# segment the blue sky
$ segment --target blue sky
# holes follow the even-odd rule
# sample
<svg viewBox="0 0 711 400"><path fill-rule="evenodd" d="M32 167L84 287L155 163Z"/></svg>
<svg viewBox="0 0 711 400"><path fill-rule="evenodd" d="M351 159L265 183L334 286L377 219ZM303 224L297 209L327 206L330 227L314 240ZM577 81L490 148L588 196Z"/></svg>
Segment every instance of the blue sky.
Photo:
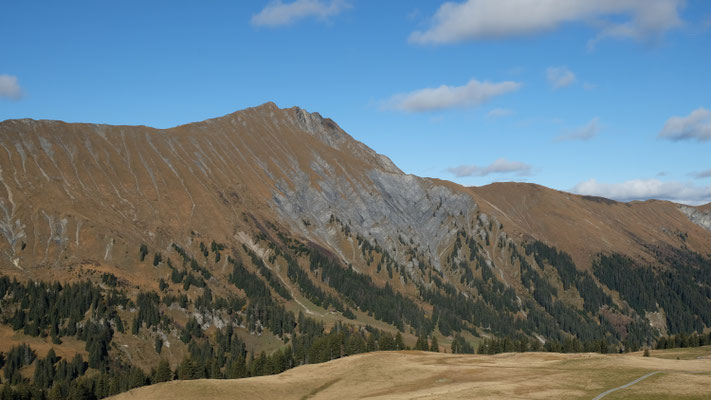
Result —
<svg viewBox="0 0 711 400"><path fill-rule="evenodd" d="M332 118L357 139L389 157L405 172L479 186L497 181L526 181L564 190L625 200L659 198L694 204L711 202L711 3L703 0L490 0L424 1L306 0L256 1L5 2L0 20L0 119L26 118L166 127L222 115L272 100L281 107L299 106Z"/></svg>

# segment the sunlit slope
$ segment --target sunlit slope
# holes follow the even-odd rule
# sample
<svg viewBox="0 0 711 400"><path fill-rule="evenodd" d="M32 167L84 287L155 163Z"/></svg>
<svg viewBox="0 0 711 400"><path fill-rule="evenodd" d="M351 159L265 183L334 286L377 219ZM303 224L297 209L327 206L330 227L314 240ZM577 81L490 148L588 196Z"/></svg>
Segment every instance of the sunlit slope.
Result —
<svg viewBox="0 0 711 400"><path fill-rule="evenodd" d="M533 238L550 243L571 254L579 266L590 265L592 256L600 252L618 253L649 260L653 258L648 246L667 246L692 249L705 255L711 247L711 234L701 226L693 223L680 210L680 205L671 202L655 200L625 203L598 197L576 195L532 184L510 182L470 188L478 204L484 212L494 215L503 224L506 231L522 238ZM710 205L699 207L699 211L711 210Z"/></svg>
<svg viewBox="0 0 711 400"><path fill-rule="evenodd" d="M609 389L623 385L649 372L658 371L662 372L608 398L623 398L627 395L683 396L687 398L708 398L711 394L711 359L707 358L711 352L709 347L685 350L652 351L652 357L642 357L641 353L618 355L541 353L504 354L493 356L466 355L414 352L383 352L357 355L322 364L299 367L279 375L235 380L212 380L176 381L141 388L119 395L115 399L228 399L240 398L261 399L468 399L474 398L495 399L525 398L529 399L570 398L589 399ZM681 360L674 359L681 354Z"/></svg>

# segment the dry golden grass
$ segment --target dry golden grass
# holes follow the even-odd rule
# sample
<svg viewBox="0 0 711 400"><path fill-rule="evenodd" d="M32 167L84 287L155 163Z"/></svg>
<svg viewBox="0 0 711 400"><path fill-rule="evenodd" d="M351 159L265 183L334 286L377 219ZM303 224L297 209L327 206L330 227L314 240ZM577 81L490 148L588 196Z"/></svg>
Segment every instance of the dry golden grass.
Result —
<svg viewBox="0 0 711 400"><path fill-rule="evenodd" d="M70 360L77 353L81 353L85 360L89 354L84 350L85 343L72 337L62 337L62 345L53 345L49 337L44 338L28 336L13 330L10 326L0 325L0 352L6 353L14 346L24 343L29 344L40 358L45 357L50 348L54 349L56 354L61 357Z"/></svg>
<svg viewBox="0 0 711 400"><path fill-rule="evenodd" d="M605 398L647 398L677 396L688 398L711 398L711 359L672 360L655 357L659 352L653 352L652 357L642 357L641 353L621 355L532 353L489 356L412 352L380 352L353 356L322 364L302 366L277 375L236 380L213 380L175 381L141 388L119 395L115 399L230 399L239 398L262 399L436 399L508 399L591 398L609 389L620 386L652 371L663 372L629 388L614 393Z"/></svg>
<svg viewBox="0 0 711 400"><path fill-rule="evenodd" d="M548 243L570 254L579 268L591 267L591 257L600 252L614 252L649 260L650 255L641 243L669 244L676 248L685 246L704 255L711 244L711 237L705 229L692 223L679 210L678 205L670 202L653 200L642 202L621 203L595 197L574 195L533 184L509 182L469 188L483 212L497 217L508 234L525 238L534 238ZM673 232L686 232L689 238L683 240ZM707 204L706 210L711 209Z"/></svg>

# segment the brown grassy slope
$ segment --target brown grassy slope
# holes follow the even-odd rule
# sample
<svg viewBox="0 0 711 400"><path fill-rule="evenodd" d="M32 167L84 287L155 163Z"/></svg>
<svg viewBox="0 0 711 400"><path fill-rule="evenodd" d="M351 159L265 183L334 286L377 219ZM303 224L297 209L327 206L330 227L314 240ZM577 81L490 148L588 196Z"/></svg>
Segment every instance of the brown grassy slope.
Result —
<svg viewBox="0 0 711 400"><path fill-rule="evenodd" d="M226 399L239 398L262 399L467 399L473 398L494 399L524 398L529 399L568 398L591 398L604 391L627 383L649 372L661 370L660 384L650 381L643 385L658 395L689 395L693 398L708 398L711 394L711 359L675 360L656 358L659 352L653 351L651 358L642 357L640 352L625 355L573 354L542 353L504 354L495 356L461 355L415 352L382 352L357 355L322 364L302 366L277 375L236 380L215 380L175 381L141 388L116 396L115 399Z"/></svg>
<svg viewBox="0 0 711 400"><path fill-rule="evenodd" d="M55 121L11 120L0 122L0 270L7 274L42 277L50 270L80 264L123 269L135 267L138 245L146 242L154 252L174 242L189 248L193 231L206 239L240 246L239 232L255 233L249 217L280 223L270 204L275 188L294 186L294 176L307 176L311 186L318 187L319 173L328 173L359 184L364 193L372 190L366 173L373 168L395 173L401 173L390 161L349 136L332 121L296 108L278 109L272 102L217 118L163 130L140 126L116 126L66 123ZM434 179L433 183L457 192L472 193L483 211L497 216L507 232L543 240L573 254L579 263L588 264L590 255L600 251L617 251L632 255L645 254L641 244L687 245L698 252L711 247L711 235L688 221L671 202L623 204L568 194L529 184L495 184L479 188L464 188L453 183ZM680 240L679 233L689 233L687 243Z"/></svg>
<svg viewBox="0 0 711 400"><path fill-rule="evenodd" d="M546 242L570 253L581 267L590 265L590 256L600 252L616 252L644 258L649 257L643 245L670 245L676 247L686 246L705 255L711 247L711 235L702 228L690 222L688 218L678 210L678 205L670 202L653 200L642 202L623 203L596 197L575 195L528 183L495 183L486 186L469 188L483 211L495 215L507 231L525 239L532 238ZM684 233L688 235L685 240L680 236Z"/></svg>
<svg viewBox="0 0 711 400"><path fill-rule="evenodd" d="M332 121L296 108L279 110L272 102L219 118L163 130L139 126L115 126L88 124L71 124L55 121L9 120L0 123L0 220L3 234L0 238L0 267L6 273L35 276L51 268L84 263L125 267L134 264L139 243L165 247L173 241L185 246L189 244L191 231L207 234L219 242L236 242L235 233L248 229L246 214L275 222L276 218L268 204L276 184L292 185L289 177L298 171L313 172L310 166L319 159L338 166L333 172L358 181L369 167L400 172L391 162L350 137Z"/></svg>
<svg viewBox="0 0 711 400"><path fill-rule="evenodd" d="M66 123L55 121L9 120L0 123L0 268L5 274L49 278L48 272L79 264L117 269L141 275L151 261L137 267L136 256L139 245L147 242L152 252L164 250L172 241L189 248L195 231L205 241L215 240L238 248L244 241L238 233L242 232L253 238L257 229L250 216L279 224L279 217L270 205L274 190L295 185L294 176L306 176L308 184L318 188L320 172L358 183L363 193L376 191L366 174L373 168L395 173L401 173L390 161L349 136L332 121L296 108L278 109L272 102L218 118L162 130L141 126L116 126ZM655 201L625 204L564 193L531 184L499 183L477 188L465 188L453 183L434 179L433 184L445 186L456 193L472 193L482 211L496 216L507 232L525 238L537 238L571 253L579 264L588 266L591 255L601 251L625 253L634 256L645 256L644 245L685 246L705 254L711 246L711 234L690 222L672 203Z"/></svg>

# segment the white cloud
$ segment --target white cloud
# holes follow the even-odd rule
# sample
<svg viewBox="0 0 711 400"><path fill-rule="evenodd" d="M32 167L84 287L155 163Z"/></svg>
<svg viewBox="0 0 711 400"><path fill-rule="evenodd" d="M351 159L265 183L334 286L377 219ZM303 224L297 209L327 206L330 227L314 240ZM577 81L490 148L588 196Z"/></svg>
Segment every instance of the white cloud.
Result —
<svg viewBox="0 0 711 400"><path fill-rule="evenodd" d="M487 113L487 117L492 118L499 118L511 115L513 114L513 111L509 109L496 108L491 110Z"/></svg>
<svg viewBox="0 0 711 400"><path fill-rule="evenodd" d="M531 174L532 170L531 166L522 162L512 161L507 160L504 158L500 158L489 165L484 167L473 165L463 165L447 168L447 171L453 174L457 177L464 177L473 176L482 177L491 174L499 174L514 173L519 176L526 176Z"/></svg>
<svg viewBox="0 0 711 400"><path fill-rule="evenodd" d="M17 77L12 75L0 74L0 98L7 98L13 100L19 100L23 95L23 91L20 86Z"/></svg>
<svg viewBox="0 0 711 400"><path fill-rule="evenodd" d="M678 11L684 5L684 0L495 0L468 0L463 2L446 2L442 4L431 19L431 26L426 30L413 32L409 38L411 42L422 44L440 44L471 40L529 35L554 30L564 23L577 22L586 22L597 28L598 33L594 41L607 37L620 37L643 39L659 37L665 32L682 24Z"/></svg>
<svg viewBox="0 0 711 400"><path fill-rule="evenodd" d="M482 82L473 79L463 86L452 86L442 85L436 88L426 88L407 93L394 95L384 103L383 108L388 109L395 109L408 112L424 112L452 108L478 106L493 97L514 91L520 88L522 84L511 81L506 81L498 83Z"/></svg>
<svg viewBox="0 0 711 400"><path fill-rule="evenodd" d="M558 67L551 67L547 68L546 72L546 76L549 83L554 89L556 89L568 86L575 82L576 78L574 73L564 66Z"/></svg>
<svg viewBox="0 0 711 400"><path fill-rule="evenodd" d="M296 0L290 3L285 3L280 0L274 0L258 13L252 16L251 23L258 26L264 26L273 27L290 24L298 20L310 17L315 17L323 19L337 15L352 7L346 0L333 0L329 1L315 0Z"/></svg>
<svg viewBox="0 0 711 400"><path fill-rule="evenodd" d="M594 179L579 183L572 190L572 192L585 195L590 195L614 199L621 201L643 200L652 199L666 200L693 205L704 204L711 201L711 186L700 187L689 183L673 182L664 182L657 179L641 179L631 180L619 183L604 183L598 182Z"/></svg>
<svg viewBox="0 0 711 400"><path fill-rule="evenodd" d="M562 141L583 140L588 140L596 136L600 129L599 126L599 118L595 116L592 120L582 127L566 133L565 133L554 140L558 142Z"/></svg>
<svg viewBox="0 0 711 400"><path fill-rule="evenodd" d="M668 119L658 136L664 138L676 141L696 139L698 141L706 141L711 140L711 111L707 110L702 107L692 111L687 117L675 116Z"/></svg>

